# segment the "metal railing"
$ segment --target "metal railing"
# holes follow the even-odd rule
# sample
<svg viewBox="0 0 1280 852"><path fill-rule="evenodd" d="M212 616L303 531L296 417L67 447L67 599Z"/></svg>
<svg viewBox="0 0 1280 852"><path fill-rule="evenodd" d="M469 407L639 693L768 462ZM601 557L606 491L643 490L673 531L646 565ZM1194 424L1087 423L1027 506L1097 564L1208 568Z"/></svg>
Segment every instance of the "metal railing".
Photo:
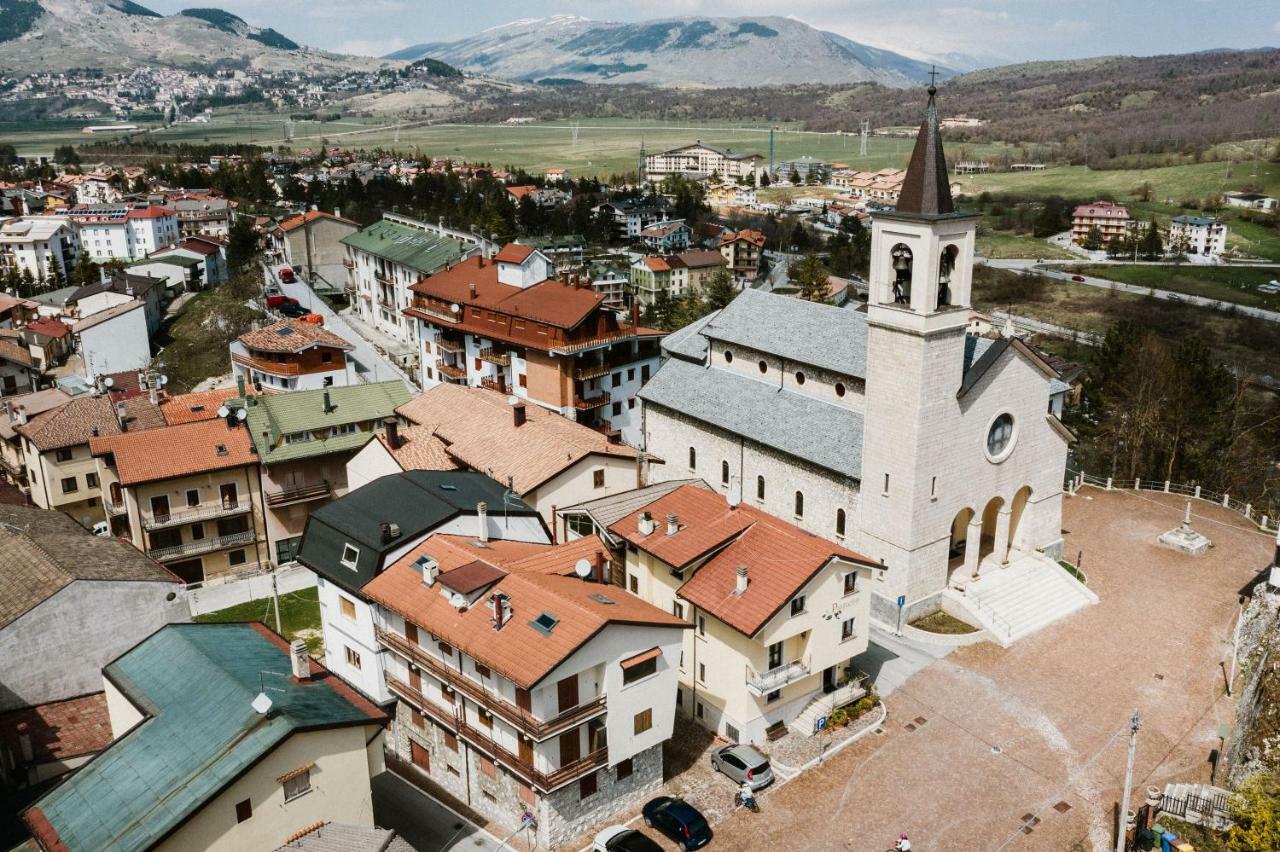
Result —
<svg viewBox="0 0 1280 852"><path fill-rule="evenodd" d="M147 553L151 558L162 562L184 557L188 557L211 552L231 547L254 543L257 534L252 530L232 534L202 539L175 546L156 548L148 548Z"/></svg>
<svg viewBox="0 0 1280 852"><path fill-rule="evenodd" d="M146 512L142 513L142 525L145 530L160 529L175 526L242 514L252 510L252 500L244 499L234 502L224 502L206 505L200 505L179 511L166 513Z"/></svg>
<svg viewBox="0 0 1280 852"><path fill-rule="evenodd" d="M465 342L448 339L442 336L436 338L435 342L440 351L460 354L465 351Z"/></svg>
<svg viewBox="0 0 1280 852"><path fill-rule="evenodd" d="M331 486L326 480L322 482L282 489L278 491L265 493L265 499L268 505L276 507L328 497L331 493Z"/></svg>
<svg viewBox="0 0 1280 852"><path fill-rule="evenodd" d="M1231 498L1229 494L1215 492L1195 485L1156 480L1132 479L1120 479L1090 475L1082 471L1069 472L1063 489L1073 495L1082 485L1091 485L1107 490L1144 490L1184 496L1211 503L1236 512L1265 532L1274 533L1280 529L1280 519L1255 510L1251 503Z"/></svg>
<svg viewBox="0 0 1280 852"><path fill-rule="evenodd" d="M104 496L103 503L105 509L108 515L115 516L124 515L127 511L127 506L123 501L117 502L111 500L109 496Z"/></svg>
<svg viewBox="0 0 1280 852"><path fill-rule="evenodd" d="M779 690L788 685L811 675L808 658L806 658L789 662L763 672L756 672L749 664L746 668L746 676L745 681L749 690L760 696Z"/></svg>
<svg viewBox="0 0 1280 852"><path fill-rule="evenodd" d="M598 696L547 720L538 718L492 691L483 684L457 671L399 634L380 628L375 629L378 640L385 647L397 653L445 684L463 694L477 704L537 740L543 740L576 726L605 712L605 696Z"/></svg>

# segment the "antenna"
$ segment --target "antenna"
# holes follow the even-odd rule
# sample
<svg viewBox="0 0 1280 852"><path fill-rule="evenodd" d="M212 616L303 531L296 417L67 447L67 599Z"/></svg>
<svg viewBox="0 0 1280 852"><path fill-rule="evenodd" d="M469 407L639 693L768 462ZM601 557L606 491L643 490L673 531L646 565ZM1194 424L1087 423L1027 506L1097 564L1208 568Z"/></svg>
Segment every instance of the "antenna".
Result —
<svg viewBox="0 0 1280 852"><path fill-rule="evenodd" d="M589 578L592 573L592 565L587 559L583 558L578 560L575 564L574 568L574 572L576 576L584 580Z"/></svg>
<svg viewBox="0 0 1280 852"><path fill-rule="evenodd" d="M225 419L230 415L231 411L226 405L222 405L217 411L217 415L221 418Z"/></svg>

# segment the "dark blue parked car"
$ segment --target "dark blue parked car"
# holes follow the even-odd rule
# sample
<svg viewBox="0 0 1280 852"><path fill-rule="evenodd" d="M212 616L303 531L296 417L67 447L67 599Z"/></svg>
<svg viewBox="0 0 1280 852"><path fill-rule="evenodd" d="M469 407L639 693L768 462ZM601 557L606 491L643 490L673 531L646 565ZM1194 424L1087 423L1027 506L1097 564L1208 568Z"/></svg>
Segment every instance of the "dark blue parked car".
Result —
<svg viewBox="0 0 1280 852"><path fill-rule="evenodd" d="M646 825L657 829L685 850L693 850L705 846L712 838L711 828L701 813L682 799L664 796L649 801L644 807L643 816Z"/></svg>

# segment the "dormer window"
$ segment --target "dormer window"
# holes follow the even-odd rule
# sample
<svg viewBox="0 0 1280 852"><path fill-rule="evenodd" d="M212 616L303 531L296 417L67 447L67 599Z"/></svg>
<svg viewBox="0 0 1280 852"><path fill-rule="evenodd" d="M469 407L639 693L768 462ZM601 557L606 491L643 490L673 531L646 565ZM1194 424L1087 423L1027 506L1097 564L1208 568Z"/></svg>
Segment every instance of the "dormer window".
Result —
<svg viewBox="0 0 1280 852"><path fill-rule="evenodd" d="M358 557L360 552L357 547L349 543L345 543L340 562L343 566L356 571Z"/></svg>

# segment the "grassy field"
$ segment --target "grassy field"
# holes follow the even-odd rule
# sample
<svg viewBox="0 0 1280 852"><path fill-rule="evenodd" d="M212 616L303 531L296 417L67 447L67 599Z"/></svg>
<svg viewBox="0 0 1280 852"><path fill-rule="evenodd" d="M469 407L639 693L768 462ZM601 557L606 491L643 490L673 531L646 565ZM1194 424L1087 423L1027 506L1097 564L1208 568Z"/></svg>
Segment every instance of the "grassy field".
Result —
<svg viewBox="0 0 1280 852"><path fill-rule="evenodd" d="M301 638L307 642L309 651L313 654L319 654L322 649L321 620L317 589L312 588L279 595L279 603L282 631L287 639ZM273 602L271 598L252 601L196 617L195 621L201 623L260 622L275 630L276 626Z"/></svg>
<svg viewBox="0 0 1280 852"><path fill-rule="evenodd" d="M976 252L979 256L994 259L1022 259L1029 258L1069 260L1077 256L1067 250L1027 234L1019 234L1008 231L985 230L980 228L976 241Z"/></svg>
<svg viewBox="0 0 1280 852"><path fill-rule="evenodd" d="M247 304L248 300L258 295L258 288L251 274L241 274L216 289L200 292L187 303L177 317L163 328L156 339L162 348L152 366L169 377L171 391L181 393L189 392L206 379L228 373L230 368L228 347L232 341L263 319L262 313Z"/></svg>
<svg viewBox="0 0 1280 852"><path fill-rule="evenodd" d="M1000 310L1081 331L1102 334L1116 321L1127 320L1144 325L1162 337L1173 341L1198 336L1227 363L1258 374L1275 374L1275 351L1280 350L1280 324L1142 295L1102 290L1082 284L1054 279L1038 279L1043 283L1033 287L1022 287L1013 292L994 283L1003 278L998 270L976 267L973 304L981 311Z"/></svg>
<svg viewBox="0 0 1280 852"><path fill-rule="evenodd" d="M1257 286L1280 278L1280 268L1205 267L1186 265L1177 266L1109 265L1074 267L1069 271L1139 286L1148 287L1233 302L1238 304L1280 311L1280 294L1259 293Z"/></svg>
<svg viewBox="0 0 1280 852"><path fill-rule="evenodd" d="M1175 208L1182 199L1238 189L1247 184L1262 186L1264 192L1274 195L1280 192L1280 164L1263 162L1237 163L1231 166L1228 178L1228 164L1221 162L1195 164L1152 169L1096 170L1080 166L1055 167L1039 172L1004 172L954 176L967 193L976 194L986 191L1079 197L1085 195L1109 194L1122 201L1133 202L1132 192L1143 182L1151 182L1153 193L1152 208L1160 212ZM1143 205L1135 205L1141 213Z"/></svg>

